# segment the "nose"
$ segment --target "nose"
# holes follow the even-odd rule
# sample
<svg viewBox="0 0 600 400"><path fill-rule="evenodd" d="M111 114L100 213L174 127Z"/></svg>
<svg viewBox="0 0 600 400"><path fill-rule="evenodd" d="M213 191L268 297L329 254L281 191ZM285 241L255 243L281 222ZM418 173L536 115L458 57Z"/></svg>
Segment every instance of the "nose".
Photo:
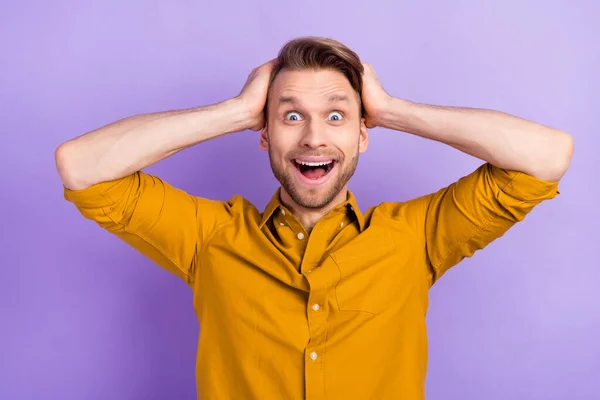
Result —
<svg viewBox="0 0 600 400"><path fill-rule="evenodd" d="M303 147L310 148L317 148L326 146L326 127L320 126L318 121L311 121L311 123L307 124L302 136L300 145Z"/></svg>

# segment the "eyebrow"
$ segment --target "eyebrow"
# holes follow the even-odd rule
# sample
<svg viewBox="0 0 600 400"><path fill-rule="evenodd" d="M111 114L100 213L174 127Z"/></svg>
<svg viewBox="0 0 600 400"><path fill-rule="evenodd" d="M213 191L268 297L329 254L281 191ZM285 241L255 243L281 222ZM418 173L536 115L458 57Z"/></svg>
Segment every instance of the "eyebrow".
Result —
<svg viewBox="0 0 600 400"><path fill-rule="evenodd" d="M349 102L349 98L347 95L337 94L336 94L329 96L328 103L345 102ZM284 96L279 98L278 105L287 104L295 104L299 103L298 99L296 97L292 96Z"/></svg>

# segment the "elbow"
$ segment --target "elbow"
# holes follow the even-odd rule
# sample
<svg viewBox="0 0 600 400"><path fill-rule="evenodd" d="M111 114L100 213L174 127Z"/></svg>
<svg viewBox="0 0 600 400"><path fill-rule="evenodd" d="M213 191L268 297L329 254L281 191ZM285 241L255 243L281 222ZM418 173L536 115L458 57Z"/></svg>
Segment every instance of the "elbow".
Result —
<svg viewBox="0 0 600 400"><path fill-rule="evenodd" d="M67 189L76 190L80 190L90 186L79 178L77 173L78 169L77 165L77 158L70 142L65 142L57 147L54 154L56 169L63 184Z"/></svg>
<svg viewBox="0 0 600 400"><path fill-rule="evenodd" d="M574 141L571 135L563 131L559 131L558 135L557 146L557 153L555 167L556 168L555 175L555 180L557 181L561 179L568 169L571 163L572 158L574 150Z"/></svg>
<svg viewBox="0 0 600 400"><path fill-rule="evenodd" d="M563 131L555 131L556 133L551 145L549 147L550 151L539 169L539 172L535 175L539 178L544 180L557 182L564 176L570 165L574 149L574 141L571 135Z"/></svg>

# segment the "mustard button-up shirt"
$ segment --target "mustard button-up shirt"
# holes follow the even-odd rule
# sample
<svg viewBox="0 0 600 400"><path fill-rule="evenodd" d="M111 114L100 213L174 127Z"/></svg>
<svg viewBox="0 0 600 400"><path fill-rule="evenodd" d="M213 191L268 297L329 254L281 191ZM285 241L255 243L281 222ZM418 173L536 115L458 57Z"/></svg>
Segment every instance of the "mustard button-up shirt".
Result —
<svg viewBox="0 0 600 400"><path fill-rule="evenodd" d="M199 399L361 399L423 399L427 364L426 316L429 288L451 267L502 235L542 201L558 195L557 182L546 182L525 174L486 164L444 189L409 201L380 203L362 214L351 191L346 201L318 221L309 235L292 212L281 203L278 190L262 214L246 199L236 196L225 202L193 196L141 171L117 180L105 182L77 191L64 188L64 198L74 203L82 214L130 245L162 267L182 278L194 291L194 305L201 328L197 356L197 393Z"/></svg>

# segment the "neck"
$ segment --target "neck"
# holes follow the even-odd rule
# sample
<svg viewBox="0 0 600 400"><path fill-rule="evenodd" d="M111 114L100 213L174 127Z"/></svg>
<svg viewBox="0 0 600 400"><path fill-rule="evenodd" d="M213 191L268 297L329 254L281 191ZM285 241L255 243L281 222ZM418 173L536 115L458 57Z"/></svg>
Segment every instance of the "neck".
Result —
<svg viewBox="0 0 600 400"><path fill-rule="evenodd" d="M330 211L346 201L347 199L347 187L344 187L335 197L330 203L321 208L307 208L297 204L286 191L282 187L280 194L282 204L289 208L304 227L309 234L318 221Z"/></svg>

